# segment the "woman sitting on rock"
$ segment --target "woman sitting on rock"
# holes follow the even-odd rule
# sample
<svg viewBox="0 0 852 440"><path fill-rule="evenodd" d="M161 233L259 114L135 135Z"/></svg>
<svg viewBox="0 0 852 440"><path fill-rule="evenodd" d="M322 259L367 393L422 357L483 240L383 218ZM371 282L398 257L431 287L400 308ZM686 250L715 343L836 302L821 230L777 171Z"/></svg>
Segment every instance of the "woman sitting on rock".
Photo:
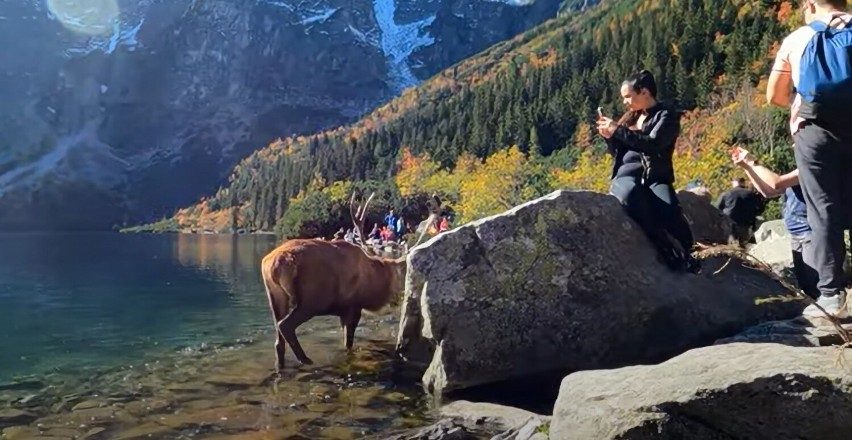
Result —
<svg viewBox="0 0 852 440"><path fill-rule="evenodd" d="M612 174L611 193L617 197L631 217L640 225L656 247L666 264L674 270L699 271L699 263L689 254L694 243L691 229L682 214L673 186L674 174L672 159L676 141L680 131L680 114L675 110L657 101L657 86L653 75L645 69L622 83L621 90L623 102L629 111L617 122L600 114L596 129L606 140L609 153L615 158Z"/></svg>

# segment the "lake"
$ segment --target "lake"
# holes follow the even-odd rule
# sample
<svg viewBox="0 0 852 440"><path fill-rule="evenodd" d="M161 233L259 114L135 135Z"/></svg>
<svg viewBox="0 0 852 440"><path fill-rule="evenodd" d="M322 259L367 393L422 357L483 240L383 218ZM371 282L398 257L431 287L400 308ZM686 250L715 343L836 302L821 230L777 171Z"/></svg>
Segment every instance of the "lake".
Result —
<svg viewBox="0 0 852 440"><path fill-rule="evenodd" d="M298 368L288 349L287 368L281 378L271 374L274 358L272 321L260 276L259 259L276 245L276 238L266 235L143 235L108 233L0 234L0 427L7 439L43 436L62 438L228 438L358 438L368 434L418 425L430 417L416 378L396 378L391 359L398 321L394 313L366 316L356 335L354 355L345 354L337 318L317 317L298 328L301 342L316 365Z"/></svg>

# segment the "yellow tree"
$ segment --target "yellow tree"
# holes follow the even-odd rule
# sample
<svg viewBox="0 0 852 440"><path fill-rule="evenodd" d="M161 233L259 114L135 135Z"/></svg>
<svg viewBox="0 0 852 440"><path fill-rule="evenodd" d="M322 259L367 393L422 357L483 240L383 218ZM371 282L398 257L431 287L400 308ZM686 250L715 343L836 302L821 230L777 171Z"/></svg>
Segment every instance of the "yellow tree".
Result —
<svg viewBox="0 0 852 440"><path fill-rule="evenodd" d="M592 190L602 192L608 192L612 167L612 161L609 155L600 156L596 154L590 149L585 149L581 154L574 167L570 170L555 168L551 171L551 185L556 188L561 189L577 189Z"/></svg>
<svg viewBox="0 0 852 440"><path fill-rule="evenodd" d="M488 157L482 165L474 167L471 173L462 180L460 186L460 192L459 212L462 223L499 213L524 202L526 197L530 195L527 178L532 170L531 165L525 156L516 145L506 150L500 151Z"/></svg>
<svg viewBox="0 0 852 440"><path fill-rule="evenodd" d="M405 197L409 196L421 191L428 191L426 186L433 176L439 172L439 164L431 160L428 153L420 156L415 156L408 147L404 147L401 153L401 157L399 161L399 170L394 179L401 195Z"/></svg>

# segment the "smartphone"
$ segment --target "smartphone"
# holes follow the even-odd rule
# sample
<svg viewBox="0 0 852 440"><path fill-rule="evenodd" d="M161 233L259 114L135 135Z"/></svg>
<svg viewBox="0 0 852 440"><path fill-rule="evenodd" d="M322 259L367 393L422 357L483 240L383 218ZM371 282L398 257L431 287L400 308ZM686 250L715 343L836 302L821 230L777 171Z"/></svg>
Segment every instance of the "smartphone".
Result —
<svg viewBox="0 0 852 440"><path fill-rule="evenodd" d="M732 158L736 158L740 156L741 151L739 147L733 147L731 150L731 154Z"/></svg>
<svg viewBox="0 0 852 440"><path fill-rule="evenodd" d="M602 107L597 107L597 113L599 118L602 118L603 116L603 114Z"/></svg>

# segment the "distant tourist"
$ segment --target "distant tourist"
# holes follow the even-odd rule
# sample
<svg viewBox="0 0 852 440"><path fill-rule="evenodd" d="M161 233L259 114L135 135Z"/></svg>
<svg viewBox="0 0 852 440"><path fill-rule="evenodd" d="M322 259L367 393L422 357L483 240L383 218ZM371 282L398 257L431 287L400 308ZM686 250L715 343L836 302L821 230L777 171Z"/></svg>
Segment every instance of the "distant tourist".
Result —
<svg viewBox="0 0 852 440"><path fill-rule="evenodd" d="M746 187L745 180L741 177L737 177L732 180L732 188L722 193L714 203L715 207L732 220L733 224L733 229L732 234L741 247L746 247L752 236L753 232L756 228L757 217L760 215L765 207L765 199L757 192Z"/></svg>

